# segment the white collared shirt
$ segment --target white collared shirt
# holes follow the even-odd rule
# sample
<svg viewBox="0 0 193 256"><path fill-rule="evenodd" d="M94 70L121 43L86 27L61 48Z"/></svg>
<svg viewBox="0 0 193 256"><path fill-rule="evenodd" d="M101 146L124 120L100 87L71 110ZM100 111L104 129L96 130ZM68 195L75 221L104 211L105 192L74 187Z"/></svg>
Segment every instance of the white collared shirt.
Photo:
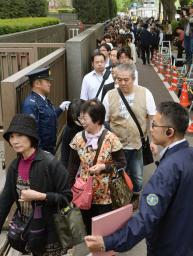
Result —
<svg viewBox="0 0 193 256"><path fill-rule="evenodd" d="M105 70L104 69L103 75L100 75L94 70L84 76L82 83L81 94L80 93L80 98L84 100L89 100L95 98L97 92L102 82L104 73L107 71ZM109 84L113 82L114 82L111 73L108 78L105 82L105 84ZM101 89L100 95L99 93L98 99L101 100L102 91Z"/></svg>
<svg viewBox="0 0 193 256"><path fill-rule="evenodd" d="M177 141L176 141L168 146L161 150L160 155L161 159L162 158L166 151L171 148L185 141L186 141L185 137L184 139Z"/></svg>
<svg viewBox="0 0 193 256"><path fill-rule="evenodd" d="M146 106L147 114L150 115L155 115L156 113L156 107L154 99L152 94L149 89L145 88L146 92ZM120 106L120 115L125 117L127 119L131 118L130 117L130 115L126 107L121 98L120 98L119 102ZM103 103L105 107L106 111L105 121L109 121L110 120L109 109L109 102L108 91L104 98ZM132 93L126 96L125 97L131 107L132 107L134 100L135 95L136 94Z"/></svg>

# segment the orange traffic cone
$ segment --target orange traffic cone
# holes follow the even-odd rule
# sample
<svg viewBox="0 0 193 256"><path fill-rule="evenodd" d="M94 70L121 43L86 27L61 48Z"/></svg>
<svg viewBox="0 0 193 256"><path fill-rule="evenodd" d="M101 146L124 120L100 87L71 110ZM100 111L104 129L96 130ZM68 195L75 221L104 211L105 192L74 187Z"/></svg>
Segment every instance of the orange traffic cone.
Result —
<svg viewBox="0 0 193 256"><path fill-rule="evenodd" d="M168 63L166 67L166 71L164 81L166 82L170 82L171 78L170 70L171 70L170 64Z"/></svg>
<svg viewBox="0 0 193 256"><path fill-rule="evenodd" d="M164 72L164 66L162 61L162 57L161 56L160 61L158 65L158 73L163 74Z"/></svg>
<svg viewBox="0 0 193 256"><path fill-rule="evenodd" d="M155 49L153 53L152 64L155 65L156 63L157 57L157 53Z"/></svg>
<svg viewBox="0 0 193 256"><path fill-rule="evenodd" d="M190 120L189 127L188 125L187 132L192 133L193 133L193 120Z"/></svg>
<svg viewBox="0 0 193 256"><path fill-rule="evenodd" d="M175 65L173 68L172 66L173 73L172 71L172 76L171 85L168 89L168 90L173 91L177 91L178 89L177 84L178 86L178 75Z"/></svg>
<svg viewBox="0 0 193 256"><path fill-rule="evenodd" d="M160 53L157 54L156 66L159 71L159 66L162 58Z"/></svg>
<svg viewBox="0 0 193 256"><path fill-rule="evenodd" d="M158 70L159 57L160 57L159 54L160 53L157 53L155 61L155 66Z"/></svg>
<svg viewBox="0 0 193 256"><path fill-rule="evenodd" d="M184 107L186 107L190 105L189 99L188 96L188 87L186 81L186 80L185 78L182 86L182 91L180 97L180 104Z"/></svg>

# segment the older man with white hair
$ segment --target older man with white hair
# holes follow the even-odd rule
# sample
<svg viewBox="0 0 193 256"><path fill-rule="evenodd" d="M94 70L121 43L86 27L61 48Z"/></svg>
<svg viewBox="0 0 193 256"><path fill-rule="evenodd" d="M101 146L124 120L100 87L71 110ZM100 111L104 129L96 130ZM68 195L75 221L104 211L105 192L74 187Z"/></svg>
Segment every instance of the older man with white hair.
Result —
<svg viewBox="0 0 193 256"><path fill-rule="evenodd" d="M112 130L118 137L123 145L124 151L127 161L126 171L127 171L133 182L134 187L134 191L133 204L136 209L138 205L140 191L142 190L143 172L143 166L142 145L139 131L135 122L131 116L119 93L121 93L128 103L130 107L134 113L140 125L144 135L147 136L148 121L151 120L156 113L156 108L153 96L151 92L147 88L140 86L134 86L135 74L135 64L122 64L117 67L117 82L120 87L109 91L105 96L103 102L105 106L106 110L106 121L108 121ZM157 153L157 147L151 142L151 148L154 153Z"/></svg>

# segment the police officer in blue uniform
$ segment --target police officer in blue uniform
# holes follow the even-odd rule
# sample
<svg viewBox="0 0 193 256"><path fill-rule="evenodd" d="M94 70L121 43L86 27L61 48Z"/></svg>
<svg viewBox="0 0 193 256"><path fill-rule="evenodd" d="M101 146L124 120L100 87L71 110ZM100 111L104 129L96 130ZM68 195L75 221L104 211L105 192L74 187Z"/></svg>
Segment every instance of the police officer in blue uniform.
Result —
<svg viewBox="0 0 193 256"><path fill-rule="evenodd" d="M161 154L161 160L156 170L145 187L141 197L139 211L126 223L124 227L113 234L105 237L99 236L87 236L85 240L90 251L114 250L120 252L127 251L140 241L145 238L147 242L147 256L193 256L193 202L192 198L193 192L193 148L189 146L184 136L189 122L189 117L187 112L180 104L172 102L162 102L158 108L158 112L153 119L151 131L152 139L155 144L160 145L164 148Z"/></svg>
<svg viewBox="0 0 193 256"><path fill-rule="evenodd" d="M22 113L28 114L34 117L37 123L39 139L40 139L40 148L53 154L54 154L55 150L56 143L57 125L57 119L61 114L68 106L70 102L64 101L58 108L54 108L54 107L48 98L47 98L50 92L51 82L52 78L50 76L50 71L49 66L45 68L41 68L27 74L32 90L31 94L24 100L22 108Z"/></svg>

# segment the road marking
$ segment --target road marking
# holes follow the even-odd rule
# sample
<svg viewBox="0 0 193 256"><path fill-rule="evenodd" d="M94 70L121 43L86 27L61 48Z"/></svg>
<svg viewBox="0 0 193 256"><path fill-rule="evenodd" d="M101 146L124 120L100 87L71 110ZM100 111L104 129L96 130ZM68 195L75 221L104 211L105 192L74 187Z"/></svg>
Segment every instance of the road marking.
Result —
<svg viewBox="0 0 193 256"><path fill-rule="evenodd" d="M152 66L154 70L157 74L163 83L169 93L173 100L175 102L179 103L180 101L178 97L177 96L174 91L170 91L167 89L171 86L170 85L169 83L164 81L164 76L163 75L158 73L158 69L152 65Z"/></svg>

